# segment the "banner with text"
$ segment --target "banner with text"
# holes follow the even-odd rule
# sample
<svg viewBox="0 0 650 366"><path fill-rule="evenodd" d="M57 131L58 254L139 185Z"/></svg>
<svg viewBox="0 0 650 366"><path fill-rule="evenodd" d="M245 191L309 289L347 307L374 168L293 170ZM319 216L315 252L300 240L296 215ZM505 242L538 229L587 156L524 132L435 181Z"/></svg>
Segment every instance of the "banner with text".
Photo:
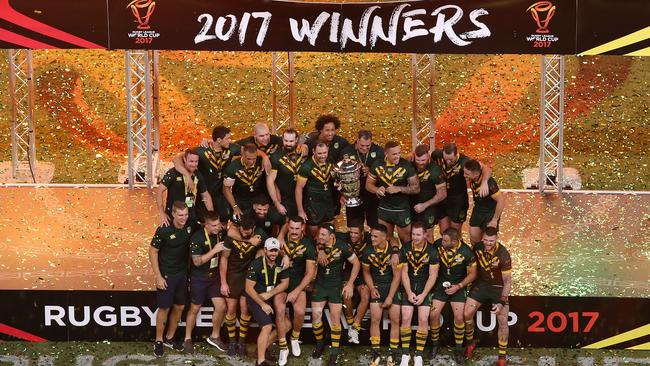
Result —
<svg viewBox="0 0 650 366"><path fill-rule="evenodd" d="M0 304L0 339L11 340L50 341L150 341L154 334L156 308L154 292L105 291L33 291L1 290L0 296L3 300ZM523 296L511 298L509 320L511 345L524 347L597 348L626 348L641 344L650 333L650 299L628 298L604 298ZM484 306L478 311L476 319L476 336L482 346L496 346L497 320L488 307ZM212 308L206 305L199 313L195 334L197 338L209 336L211 328ZM443 313L442 343L453 344L451 313L448 305ZM313 342L309 308L301 337L307 342ZM369 336L366 329L361 335L362 342L368 343ZM386 318L383 324L384 331L388 330L389 323ZM325 312L326 324L330 322L329 313ZM349 326L342 320L344 330ZM250 340L255 338L251 333Z"/></svg>

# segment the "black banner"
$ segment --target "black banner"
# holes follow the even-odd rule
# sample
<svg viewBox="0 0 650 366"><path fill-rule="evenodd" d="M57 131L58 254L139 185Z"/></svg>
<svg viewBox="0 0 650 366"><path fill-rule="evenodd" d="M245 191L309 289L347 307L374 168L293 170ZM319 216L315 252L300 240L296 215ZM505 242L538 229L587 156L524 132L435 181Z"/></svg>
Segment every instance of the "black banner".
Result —
<svg viewBox="0 0 650 366"><path fill-rule="evenodd" d="M326 3L254 0L226 1L193 0L166 2L151 0L89 0L80 2L71 0L0 0L0 48L76 48L270 51L454 53L465 54L503 53L522 54L574 54L579 51L598 53L594 48L626 36L616 47L607 46L603 52L618 54L647 53L648 33L650 10L644 0L624 0L615 2L604 0L507 0L489 0L477 2L472 0L431 0L373 3Z"/></svg>
<svg viewBox="0 0 650 366"><path fill-rule="evenodd" d="M11 339L66 341L147 341L152 339L155 330L155 292L101 291L15 291L5 290L0 292L1 301L0 339ZM523 347L598 348L625 348L646 342L650 332L650 299L626 298L594 298L525 296L510 298L511 309L509 317L511 345ZM482 346L496 346L497 323L496 318L487 307L481 307L476 318L476 337ZM210 334L212 307L204 307L199 314L195 336L204 337ZM443 313L442 342L449 345L453 343L451 312L448 305ZM308 308L302 335L303 341L312 342L310 312ZM362 332L360 339L367 345L369 337L367 330ZM384 320L383 329L388 330L388 321ZM331 320L325 312L326 324ZM345 330L348 325L342 320Z"/></svg>

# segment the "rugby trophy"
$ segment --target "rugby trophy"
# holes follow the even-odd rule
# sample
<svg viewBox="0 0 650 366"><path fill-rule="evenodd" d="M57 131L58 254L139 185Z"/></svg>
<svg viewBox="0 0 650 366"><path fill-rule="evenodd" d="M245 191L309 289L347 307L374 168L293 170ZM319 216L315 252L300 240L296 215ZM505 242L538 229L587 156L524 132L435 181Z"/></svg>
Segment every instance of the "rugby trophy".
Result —
<svg viewBox="0 0 650 366"><path fill-rule="evenodd" d="M346 154L341 161L334 165L332 174L336 181L336 185L346 200L346 207L356 207L362 204L361 198L359 197L361 188L360 183L360 179L362 167L361 163L348 157Z"/></svg>

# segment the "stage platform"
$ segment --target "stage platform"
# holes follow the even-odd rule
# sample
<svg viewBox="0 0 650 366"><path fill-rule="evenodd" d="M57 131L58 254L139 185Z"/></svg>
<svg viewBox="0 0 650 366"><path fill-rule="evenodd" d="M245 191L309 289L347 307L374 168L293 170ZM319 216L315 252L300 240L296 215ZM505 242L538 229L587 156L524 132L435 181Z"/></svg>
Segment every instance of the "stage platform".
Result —
<svg viewBox="0 0 650 366"><path fill-rule="evenodd" d="M11 290L153 290L153 278L148 261L147 248L158 221L153 192L146 189L129 190L122 188L89 186L82 188L60 187L6 187L0 188L0 289ZM562 195L522 191L509 191L507 206L501 222L501 238L513 256L514 295L529 296L628 297L650 298L650 195L618 192L568 192Z"/></svg>

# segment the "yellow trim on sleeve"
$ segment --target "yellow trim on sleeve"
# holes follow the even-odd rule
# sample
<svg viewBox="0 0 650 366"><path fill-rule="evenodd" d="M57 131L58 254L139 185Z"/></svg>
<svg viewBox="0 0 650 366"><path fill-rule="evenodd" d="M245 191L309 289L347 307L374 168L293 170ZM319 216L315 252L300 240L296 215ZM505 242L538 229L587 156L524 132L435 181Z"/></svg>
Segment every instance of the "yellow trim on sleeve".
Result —
<svg viewBox="0 0 650 366"><path fill-rule="evenodd" d="M500 190L491 195L492 198L495 198L501 194L501 191Z"/></svg>

